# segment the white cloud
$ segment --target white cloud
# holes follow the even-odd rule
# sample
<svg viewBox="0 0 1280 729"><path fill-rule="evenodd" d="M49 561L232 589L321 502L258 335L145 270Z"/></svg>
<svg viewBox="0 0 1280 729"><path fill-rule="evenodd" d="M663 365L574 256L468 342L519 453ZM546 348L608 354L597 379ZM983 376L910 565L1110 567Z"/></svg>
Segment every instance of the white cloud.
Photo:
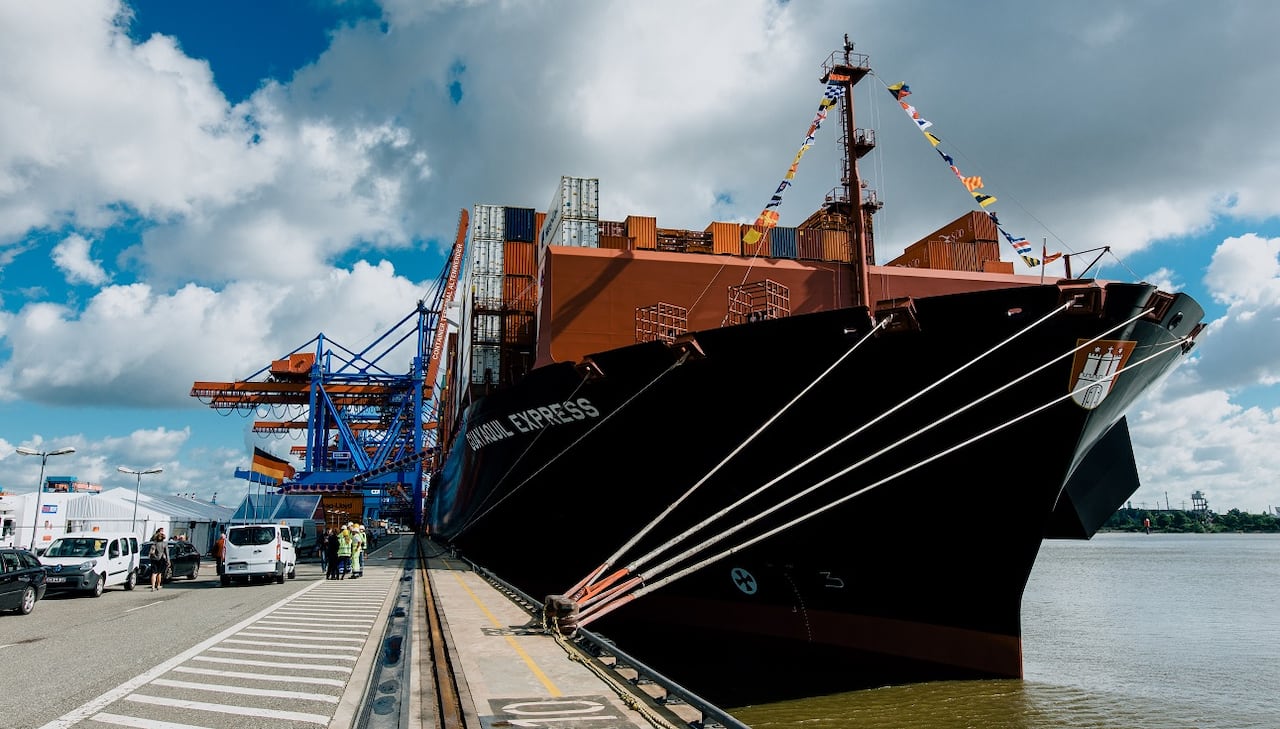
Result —
<svg viewBox="0 0 1280 729"><path fill-rule="evenodd" d="M55 246L52 253L55 266L64 273L69 283L78 284L102 285L111 279L99 262L90 257L91 243L82 236L73 233Z"/></svg>

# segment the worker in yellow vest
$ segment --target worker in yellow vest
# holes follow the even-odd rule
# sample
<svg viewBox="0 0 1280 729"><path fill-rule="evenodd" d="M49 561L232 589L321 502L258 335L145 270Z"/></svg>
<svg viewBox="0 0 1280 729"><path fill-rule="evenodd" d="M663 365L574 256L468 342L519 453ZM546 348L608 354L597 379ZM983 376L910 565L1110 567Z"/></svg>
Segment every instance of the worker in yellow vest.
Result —
<svg viewBox="0 0 1280 729"><path fill-rule="evenodd" d="M361 577L363 573L363 559L365 548L365 537L363 525L359 524L355 524L352 528L352 574L353 578Z"/></svg>
<svg viewBox="0 0 1280 729"><path fill-rule="evenodd" d="M338 549L339 579L345 579L351 567L352 549L352 540L349 523L341 529L338 534Z"/></svg>

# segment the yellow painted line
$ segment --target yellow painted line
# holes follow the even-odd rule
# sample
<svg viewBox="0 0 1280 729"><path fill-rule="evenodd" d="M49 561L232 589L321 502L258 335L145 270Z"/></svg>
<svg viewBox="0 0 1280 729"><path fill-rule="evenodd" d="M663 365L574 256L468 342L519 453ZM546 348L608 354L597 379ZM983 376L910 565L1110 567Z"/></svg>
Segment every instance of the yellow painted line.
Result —
<svg viewBox="0 0 1280 729"><path fill-rule="evenodd" d="M504 635L505 640L521 658L529 669L548 691L550 696L554 698L563 696L563 694L543 671L539 668L535 662L510 635ZM499 630L503 630L504 626L482 601L466 584L463 580L460 573L455 571L453 574L461 586L488 618L492 625Z"/></svg>

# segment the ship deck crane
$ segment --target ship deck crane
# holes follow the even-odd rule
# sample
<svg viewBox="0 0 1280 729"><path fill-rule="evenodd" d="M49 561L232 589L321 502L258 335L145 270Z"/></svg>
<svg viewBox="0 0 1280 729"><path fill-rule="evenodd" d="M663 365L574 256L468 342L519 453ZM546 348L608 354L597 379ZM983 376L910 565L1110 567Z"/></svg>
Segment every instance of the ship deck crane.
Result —
<svg viewBox="0 0 1280 729"><path fill-rule="evenodd" d="M266 408L274 419L254 421L255 433L283 434L306 430L305 445L290 450L304 457L305 465L292 479L280 485L281 492L358 492L381 487L411 508L414 525L422 525L423 473L434 465L438 405L436 387L447 338L446 310L457 290L468 227L468 210L461 210L457 234L447 265L437 280L431 303L420 299L413 311L362 350L355 352L320 334L244 379L233 381L194 381L190 394L216 411L257 415ZM405 353L408 346L413 346L410 368L406 374L397 374L385 360Z"/></svg>

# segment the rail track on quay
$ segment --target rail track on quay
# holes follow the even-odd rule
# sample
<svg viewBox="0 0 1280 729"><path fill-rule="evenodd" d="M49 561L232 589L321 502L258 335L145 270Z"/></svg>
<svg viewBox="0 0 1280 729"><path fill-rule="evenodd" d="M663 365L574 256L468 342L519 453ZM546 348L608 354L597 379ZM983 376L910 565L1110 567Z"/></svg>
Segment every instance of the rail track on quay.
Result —
<svg viewBox="0 0 1280 729"><path fill-rule="evenodd" d="M478 717L468 716L469 696L449 644L448 623L434 591L430 569L431 564L474 572L529 616L527 629L552 635L566 653L565 659L582 663L611 688L621 701L658 729L750 729L746 725L678 683L654 670L599 635L581 629L571 638L546 630L542 622L542 603L446 546L423 536L415 540L427 635L423 649L430 654L430 671L424 664L421 671L422 719L426 722L434 712L435 726L441 729L480 729Z"/></svg>

